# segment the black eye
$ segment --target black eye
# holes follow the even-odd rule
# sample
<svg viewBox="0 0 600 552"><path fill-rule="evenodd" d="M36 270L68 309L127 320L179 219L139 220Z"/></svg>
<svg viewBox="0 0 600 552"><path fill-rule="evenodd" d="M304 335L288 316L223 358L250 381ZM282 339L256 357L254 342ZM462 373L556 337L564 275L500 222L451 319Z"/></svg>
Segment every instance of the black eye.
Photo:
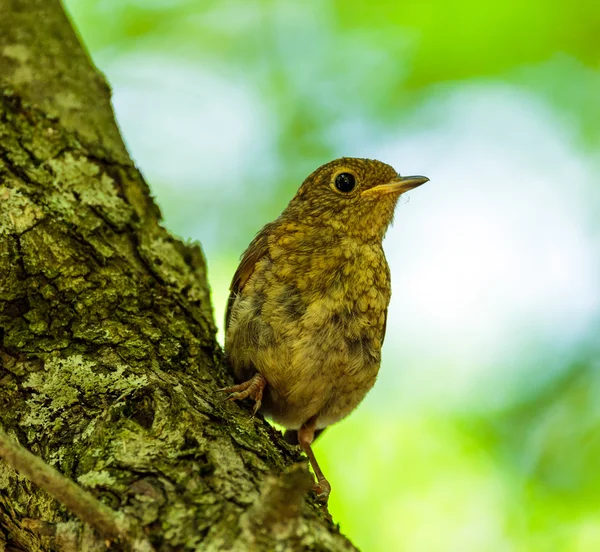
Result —
<svg viewBox="0 0 600 552"><path fill-rule="evenodd" d="M356 184L354 175L350 173L345 172L338 174L335 178L335 185L336 189L343 193L349 193L354 189Z"/></svg>

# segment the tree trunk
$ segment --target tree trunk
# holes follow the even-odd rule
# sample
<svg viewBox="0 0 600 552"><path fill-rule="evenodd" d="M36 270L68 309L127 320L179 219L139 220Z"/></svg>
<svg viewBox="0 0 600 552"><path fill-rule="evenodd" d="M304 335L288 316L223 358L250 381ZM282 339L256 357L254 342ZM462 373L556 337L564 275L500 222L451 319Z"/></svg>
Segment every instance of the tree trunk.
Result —
<svg viewBox="0 0 600 552"><path fill-rule="evenodd" d="M118 520L131 520L155 550L353 550L353 546L341 535L311 497L307 469L297 448L286 444L279 433L260 418L252 418L247 407L223 401L215 389L232 383L216 340L204 259L200 246L175 240L160 224L160 214L143 179L128 156L113 117L108 86L80 44L58 0L1 0L0 18L0 421L8 435L101 501ZM59 501L0 459L0 550L83 550L128 549L137 547L117 537L111 539L81 521Z"/></svg>

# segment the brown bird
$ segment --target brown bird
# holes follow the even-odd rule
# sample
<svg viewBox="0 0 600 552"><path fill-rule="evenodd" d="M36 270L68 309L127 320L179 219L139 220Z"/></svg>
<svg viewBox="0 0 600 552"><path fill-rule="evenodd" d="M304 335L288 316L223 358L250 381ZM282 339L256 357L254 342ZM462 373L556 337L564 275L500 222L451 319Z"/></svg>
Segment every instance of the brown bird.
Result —
<svg viewBox="0 0 600 552"><path fill-rule="evenodd" d="M397 201L401 194L428 181L424 176L401 177L392 167L377 160L342 157L320 167L306 179L279 218L265 226L248 246L232 279L226 315L225 353L239 384L220 390L231 393L230 401L253 397L255 413L259 410L286 428L297 431L297 441L308 457L317 478L316 493L326 503L331 488L315 458L310 444L321 430L347 416L362 400L375 382L379 369L391 291L389 269L382 247L382 240L392 220Z"/></svg>

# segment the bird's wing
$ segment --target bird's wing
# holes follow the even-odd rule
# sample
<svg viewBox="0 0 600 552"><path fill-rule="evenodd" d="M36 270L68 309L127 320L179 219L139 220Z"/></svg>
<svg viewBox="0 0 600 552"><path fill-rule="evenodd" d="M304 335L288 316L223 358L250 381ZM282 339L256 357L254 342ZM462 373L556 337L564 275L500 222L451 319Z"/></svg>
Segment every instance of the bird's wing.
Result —
<svg viewBox="0 0 600 552"><path fill-rule="evenodd" d="M225 332L229 325L232 308L236 297L242 290L254 271L257 262L267 254L268 250L268 236L271 230L272 223L266 225L256 236L250 244L242 256L240 263L232 279L230 286L230 293L227 304L225 320Z"/></svg>

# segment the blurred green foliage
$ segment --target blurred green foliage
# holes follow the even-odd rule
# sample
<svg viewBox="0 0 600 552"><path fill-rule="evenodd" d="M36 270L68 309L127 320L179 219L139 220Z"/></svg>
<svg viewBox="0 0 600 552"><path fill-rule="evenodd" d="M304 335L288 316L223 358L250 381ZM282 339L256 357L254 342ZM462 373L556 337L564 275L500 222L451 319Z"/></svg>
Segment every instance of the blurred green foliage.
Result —
<svg viewBox="0 0 600 552"><path fill-rule="evenodd" d="M222 162L224 177L217 190L204 178L202 150L191 162L199 164L197 188L178 186L175 178L156 178L138 158L165 213L168 227L183 235L201 240L207 252L218 322L236 260L254 232L278 214L307 174L322 162L372 141L394 139L399 128L406 134L430 131L448 146L459 137L435 134L444 113L423 107L425 102L453 107L440 99L449 91L468 90L495 110L490 90L516 89L539 103L539 113L529 107L532 119L541 120L549 113L562 125L560 140L572 148L574 168L583 158L593 170L600 169L597 150L600 145L600 2L555 0L493 3L432 0L416 2L338 0L298 2L270 0L64 0L91 55L113 84L118 98L123 73L133 75L141 62L156 70L155 82L171 79L160 59L239 84L266 109L257 115L268 145L262 157L240 160L241 150ZM488 409L414 403L402 410L389 389L319 439L316 451L333 486L330 510L343 531L363 550L376 551L600 551L600 470L600 386L597 336L600 318L594 324L583 325L563 361L551 352L560 366L545 381ZM541 173L556 173L553 156L535 156L535 144L519 154L532 159ZM144 115L122 128L135 156L135 135ZM522 373L528 375L536 351L523 356ZM241 177L226 179L229 165L241 165ZM187 140L174 136L167 147L176 150ZM397 360L389 355L383 370L393 373ZM599 205L590 201L586 208L600 221ZM448 360L448 383L459 377ZM488 136L495 137L508 129L488 128ZM197 129L198 135L216 133L217 127ZM589 232L598 237L600 224L591 222ZM186 94L200 93L190 79ZM565 330L577 325L577 320L564 320ZM532 202L532 211L545 209L542 202ZM147 112L169 108L156 102ZM494 152L499 164L507 161L500 152ZM486 310L481 323L495 314ZM555 185L574 186L575 180ZM471 171L469 163L457 171ZM482 392L474 384L471 394Z"/></svg>

